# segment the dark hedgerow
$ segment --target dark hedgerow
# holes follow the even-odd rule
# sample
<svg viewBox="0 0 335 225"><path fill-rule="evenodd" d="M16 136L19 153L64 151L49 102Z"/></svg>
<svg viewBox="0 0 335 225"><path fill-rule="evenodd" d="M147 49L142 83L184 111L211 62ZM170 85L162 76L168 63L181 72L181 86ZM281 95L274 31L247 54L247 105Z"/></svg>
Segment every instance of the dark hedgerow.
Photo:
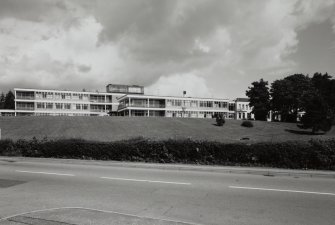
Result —
<svg viewBox="0 0 335 225"><path fill-rule="evenodd" d="M262 166L282 168L305 169L312 169L335 170L335 139L329 140L312 140L308 142L258 143L253 144L237 143L224 143L205 141L196 141L188 139L179 140L152 141L141 138L114 142L101 142L87 141L78 139L62 140L20 140L16 141L6 140L0 140L0 155L9 156L44 157L105 160L132 161L163 163L187 163L192 164L225 165Z"/></svg>
<svg viewBox="0 0 335 225"><path fill-rule="evenodd" d="M242 122L241 125L241 126L251 128L249 127L253 127L253 123L251 121L247 120L246 120Z"/></svg>

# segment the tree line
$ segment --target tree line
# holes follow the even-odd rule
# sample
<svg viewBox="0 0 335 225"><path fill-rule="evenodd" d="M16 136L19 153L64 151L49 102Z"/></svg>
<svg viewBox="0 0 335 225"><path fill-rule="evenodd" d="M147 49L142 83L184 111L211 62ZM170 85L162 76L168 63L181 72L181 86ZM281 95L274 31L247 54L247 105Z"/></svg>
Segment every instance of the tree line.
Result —
<svg viewBox="0 0 335 225"><path fill-rule="evenodd" d="M3 93L3 91L0 95L0 109L15 109L15 97L12 91L10 91L6 94Z"/></svg>
<svg viewBox="0 0 335 225"><path fill-rule="evenodd" d="M269 86L268 82L261 79L258 81L253 82L251 87L249 87L246 93L250 100L250 104L253 108L253 112L256 120L267 120L268 113L272 111L273 117L280 116L282 122L297 122L299 112L303 114L299 122L298 127L305 129L312 129L313 134L314 133L320 130L326 132L330 130L335 118L335 80L328 74L315 73L312 77L302 74L296 74L288 76L282 79L276 80Z"/></svg>

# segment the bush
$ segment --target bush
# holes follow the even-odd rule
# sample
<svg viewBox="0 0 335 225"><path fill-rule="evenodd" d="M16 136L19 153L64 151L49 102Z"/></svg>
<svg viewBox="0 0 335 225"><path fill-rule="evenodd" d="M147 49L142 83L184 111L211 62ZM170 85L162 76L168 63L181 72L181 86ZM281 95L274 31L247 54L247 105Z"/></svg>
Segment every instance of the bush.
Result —
<svg viewBox="0 0 335 225"><path fill-rule="evenodd" d="M241 124L241 126L251 128L249 127L253 127L253 123L250 121L243 121Z"/></svg>
<svg viewBox="0 0 335 225"><path fill-rule="evenodd" d="M216 125L219 126L223 126L225 122L225 119L222 114L220 114L216 116Z"/></svg>
<svg viewBox="0 0 335 225"><path fill-rule="evenodd" d="M44 140L42 141L35 139L29 141L23 140L14 141L8 140L0 141L0 155L11 156L42 157L86 159L128 161L166 163L183 163L196 164L219 165L260 166L297 169L312 169L335 170L335 139L331 140L314 140L307 142L259 143L254 144L234 143L224 143L205 141L195 141L190 139L180 140L151 141L141 138L136 139L105 143L88 141L78 139L62 140Z"/></svg>

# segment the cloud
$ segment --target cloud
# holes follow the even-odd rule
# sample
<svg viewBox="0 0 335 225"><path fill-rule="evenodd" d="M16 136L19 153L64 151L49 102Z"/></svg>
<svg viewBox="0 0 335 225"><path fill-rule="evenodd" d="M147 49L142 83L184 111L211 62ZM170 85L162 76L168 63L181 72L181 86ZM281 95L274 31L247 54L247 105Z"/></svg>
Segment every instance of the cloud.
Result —
<svg viewBox="0 0 335 225"><path fill-rule="evenodd" d="M25 1L5 0L0 2L0 40L2 44L0 48L0 89L22 85L50 88L97 89L102 90L107 83L122 83L147 85L149 90L160 89L162 94L171 95L180 93L180 83L192 95L213 95L219 97L232 97L242 96L251 82L262 77L269 81L278 78L278 74L296 72L301 69L292 55L298 50L299 41L298 34L312 24L321 24L327 21L332 21L335 30L335 0L314 1L310 0L273 0L255 1L195 0L191 2L176 0L132 0L106 1L102 0L92 1L87 0L75 1L52 1L30 0Z"/></svg>
<svg viewBox="0 0 335 225"><path fill-rule="evenodd" d="M187 91L186 96L201 97L213 97L211 92L206 84L206 80L203 78L191 73L185 74L176 74L168 76L161 76L156 82L145 89L148 94L157 95L172 95L179 96L183 96L183 91Z"/></svg>

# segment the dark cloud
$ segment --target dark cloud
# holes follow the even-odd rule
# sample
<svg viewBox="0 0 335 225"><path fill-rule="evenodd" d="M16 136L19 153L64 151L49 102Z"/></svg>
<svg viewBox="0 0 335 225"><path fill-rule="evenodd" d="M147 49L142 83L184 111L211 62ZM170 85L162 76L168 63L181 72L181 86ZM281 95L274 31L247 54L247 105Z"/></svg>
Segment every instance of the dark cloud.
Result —
<svg viewBox="0 0 335 225"><path fill-rule="evenodd" d="M91 69L91 67L86 65L78 65L77 67L80 72L86 73L90 71Z"/></svg>
<svg viewBox="0 0 335 225"><path fill-rule="evenodd" d="M270 81L282 74L305 70L300 67L309 58L303 55L299 46L311 50L321 57L332 58L331 51L324 51L320 48L299 43L303 39L300 34L306 31L308 36L316 32L310 26L328 24L327 28L328 34L334 34L335 25L335 0L314 1L310 0L301 1L297 0L271 1L194 0L190 1L174 0L76 0L70 1L28 0L1 0L0 5L0 40L2 44L0 48L0 88L30 84L38 86L77 88L81 87L98 89L108 83L137 83L149 86L151 91L160 89L162 94L173 94L168 91L177 92L184 86L192 90L193 95L213 95L227 97L243 96L248 85L253 81L262 77ZM321 58L312 65L316 68L323 66L335 73L334 65L328 61ZM328 35L331 44L333 36ZM326 55L319 54L322 50Z"/></svg>

